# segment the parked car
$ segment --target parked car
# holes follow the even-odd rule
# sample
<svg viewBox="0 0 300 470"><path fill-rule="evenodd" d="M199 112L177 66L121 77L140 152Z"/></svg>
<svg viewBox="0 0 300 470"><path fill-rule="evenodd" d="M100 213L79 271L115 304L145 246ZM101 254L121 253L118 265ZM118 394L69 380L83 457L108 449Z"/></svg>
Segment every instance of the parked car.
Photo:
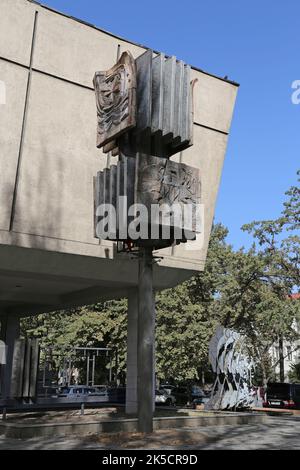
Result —
<svg viewBox="0 0 300 470"><path fill-rule="evenodd" d="M175 406L176 402L176 400L174 396L166 392L166 390L162 389L155 391L155 404L158 405Z"/></svg>
<svg viewBox="0 0 300 470"><path fill-rule="evenodd" d="M194 385L190 387L177 387L172 390L172 394L176 400L176 404L185 405L189 405L198 404L206 402L209 398L209 394L203 391L203 389L197 385Z"/></svg>
<svg viewBox="0 0 300 470"><path fill-rule="evenodd" d="M204 395L198 397L193 399L192 402L193 407L196 408L197 405L205 405L210 399L210 393L204 392Z"/></svg>
<svg viewBox="0 0 300 470"><path fill-rule="evenodd" d="M108 390L108 399L110 403L123 404L125 404L126 400L126 387L110 387Z"/></svg>
<svg viewBox="0 0 300 470"><path fill-rule="evenodd" d="M165 390L169 395L171 395L174 388L177 388L173 385L165 384L161 384L159 389L161 390Z"/></svg>
<svg viewBox="0 0 300 470"><path fill-rule="evenodd" d="M203 389L199 386L197 385L193 385L190 390L191 390L191 395L192 399L194 399L201 398L206 396L206 394Z"/></svg>
<svg viewBox="0 0 300 470"><path fill-rule="evenodd" d="M266 394L266 400L264 403L264 407L277 408L300 409L300 384L280 383L269 383L267 387Z"/></svg>
<svg viewBox="0 0 300 470"><path fill-rule="evenodd" d="M126 400L126 388L124 387L113 387L108 389L108 399L110 403L125 404ZM156 405L163 405L170 406L175 405L176 401L174 397L174 396L167 394L166 391L162 390L156 390L155 393L155 401Z"/></svg>
<svg viewBox="0 0 300 470"><path fill-rule="evenodd" d="M59 398L60 397L66 397L71 399L84 397L91 396L100 396L102 397L107 395L107 391L105 387L98 389L97 387L83 386L70 386L68 387L62 387L58 393Z"/></svg>

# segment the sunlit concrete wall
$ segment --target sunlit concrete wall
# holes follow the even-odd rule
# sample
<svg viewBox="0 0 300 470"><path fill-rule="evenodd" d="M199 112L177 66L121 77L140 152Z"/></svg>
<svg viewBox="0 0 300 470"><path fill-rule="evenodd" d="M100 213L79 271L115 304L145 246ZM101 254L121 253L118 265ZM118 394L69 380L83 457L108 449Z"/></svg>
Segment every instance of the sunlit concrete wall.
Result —
<svg viewBox="0 0 300 470"><path fill-rule="evenodd" d="M0 0L0 81L6 85L6 104L0 104L0 281L6 292L0 290L0 306L19 304L57 305L91 301L102 295L113 298L137 283L137 263L125 255L117 254L114 243L95 240L93 226L93 176L106 164L106 157L96 147L96 111L92 81L95 71L110 68L116 61L118 48L131 51L135 58L144 52L144 48L27 0ZM204 268L209 238L237 89L236 85L193 68L192 75L199 80L195 88L194 146L183 153L181 161L200 168L204 209L204 243L200 250L187 250L184 246L162 250L163 260L155 269L155 284L157 288L172 286ZM29 282L24 292L13 290L17 279L21 286Z"/></svg>

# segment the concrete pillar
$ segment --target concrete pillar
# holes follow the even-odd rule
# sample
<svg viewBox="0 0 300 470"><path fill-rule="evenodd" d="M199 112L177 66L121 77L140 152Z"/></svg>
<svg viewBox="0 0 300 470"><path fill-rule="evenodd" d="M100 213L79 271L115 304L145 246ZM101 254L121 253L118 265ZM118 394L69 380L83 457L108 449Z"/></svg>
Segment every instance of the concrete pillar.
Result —
<svg viewBox="0 0 300 470"><path fill-rule="evenodd" d="M153 260L151 248L140 248L139 281L139 293L138 297L139 301L138 316L138 428L140 432L149 433L153 432L153 414L154 392L154 360L155 338L154 332L155 324L155 310L153 286Z"/></svg>
<svg viewBox="0 0 300 470"><path fill-rule="evenodd" d="M1 367L1 394L3 398L8 398L10 393L11 376L12 370L12 365L14 345L15 339L19 338L20 334L20 317L15 315L7 314L1 317L1 338L5 343L7 347L7 351L6 364Z"/></svg>
<svg viewBox="0 0 300 470"><path fill-rule="evenodd" d="M138 289L133 289L129 292L128 299L128 315L127 338L127 368L126 391L126 414L137 414L138 405L137 404L137 351L138 329Z"/></svg>

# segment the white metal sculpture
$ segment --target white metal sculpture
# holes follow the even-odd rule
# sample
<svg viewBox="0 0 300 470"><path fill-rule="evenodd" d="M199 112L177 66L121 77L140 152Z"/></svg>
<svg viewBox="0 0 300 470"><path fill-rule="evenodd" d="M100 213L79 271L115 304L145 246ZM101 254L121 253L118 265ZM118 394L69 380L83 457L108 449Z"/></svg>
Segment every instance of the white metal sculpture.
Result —
<svg viewBox="0 0 300 470"><path fill-rule="evenodd" d="M208 409L214 409L231 410L249 408L254 405L254 397L251 388L251 372L254 366L254 362L247 354L245 346L245 338L236 332L232 330L219 326L215 334L211 339L209 346L209 359L213 370L216 374L216 378L211 397L205 408Z"/></svg>

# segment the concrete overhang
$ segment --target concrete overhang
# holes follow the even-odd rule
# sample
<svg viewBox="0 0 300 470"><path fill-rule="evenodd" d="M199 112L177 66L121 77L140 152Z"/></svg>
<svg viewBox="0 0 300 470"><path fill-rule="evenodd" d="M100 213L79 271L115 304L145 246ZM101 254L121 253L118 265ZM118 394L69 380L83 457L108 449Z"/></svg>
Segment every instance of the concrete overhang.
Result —
<svg viewBox="0 0 300 470"><path fill-rule="evenodd" d="M5 84L6 104L0 104L0 310L26 314L54 310L124 296L137 285L137 258L118 253L115 244L95 239L93 233L93 176L106 165L106 156L96 148L96 110L92 81L95 71L108 69L115 63L118 51L128 50L137 58L146 48L50 9L30 0L0 0L0 80ZM162 250L158 253L163 259L154 266L154 284L156 289L171 288L204 268L217 195L237 91L237 84L210 74L194 67L191 76L198 79L195 95L194 130L194 146L183 152L182 162L200 168L204 211L203 244L201 249L188 248L184 245Z"/></svg>

